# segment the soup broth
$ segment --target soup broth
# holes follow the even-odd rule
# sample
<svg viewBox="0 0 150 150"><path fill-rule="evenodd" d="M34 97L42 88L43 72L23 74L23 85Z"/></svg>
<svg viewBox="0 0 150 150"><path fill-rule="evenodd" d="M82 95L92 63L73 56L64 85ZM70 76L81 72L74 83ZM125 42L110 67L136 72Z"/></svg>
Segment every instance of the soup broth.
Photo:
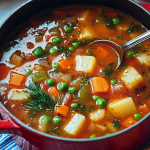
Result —
<svg viewBox="0 0 150 150"><path fill-rule="evenodd" d="M133 125L149 113L150 107L150 56L149 47L150 41L148 40L128 50L124 56L121 66L117 70L118 56L111 46L101 43L97 43L89 44L94 41L104 39L111 40L121 45L147 31L143 26L132 18L118 11L100 6L90 7L83 7L71 6L73 7L59 8L43 14L31 20L24 26L16 30L16 34L10 37L1 47L1 51L4 51L1 59L0 66L1 71L0 76L1 100L5 107L16 117L28 126L45 133L57 136L73 138L92 138L109 135L120 131Z"/></svg>

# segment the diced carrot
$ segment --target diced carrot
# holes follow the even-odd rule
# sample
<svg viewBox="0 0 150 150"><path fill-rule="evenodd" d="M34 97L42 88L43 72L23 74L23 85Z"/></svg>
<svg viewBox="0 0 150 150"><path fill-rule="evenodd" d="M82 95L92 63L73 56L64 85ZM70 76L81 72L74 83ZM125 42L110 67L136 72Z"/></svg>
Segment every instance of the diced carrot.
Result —
<svg viewBox="0 0 150 150"><path fill-rule="evenodd" d="M57 107L56 108L56 113L63 115L61 116L67 117L67 115L69 111L69 107L65 105L61 105Z"/></svg>
<svg viewBox="0 0 150 150"><path fill-rule="evenodd" d="M110 11L108 12L107 13L107 18L110 19L114 18L118 16L117 13L113 12L114 11Z"/></svg>
<svg viewBox="0 0 150 150"><path fill-rule="evenodd" d="M64 69L67 69L71 67L71 66L75 64L75 59L70 57L71 58L68 58L64 59L59 62L60 66Z"/></svg>
<svg viewBox="0 0 150 150"><path fill-rule="evenodd" d="M146 113L145 114L149 112L148 108L146 104L142 105L143 106L140 105L138 109L140 112Z"/></svg>
<svg viewBox="0 0 150 150"><path fill-rule="evenodd" d="M99 77L93 77L92 79L91 77L91 82L92 90L94 94L99 93L106 93L108 91L109 87L109 86L105 78Z"/></svg>
<svg viewBox="0 0 150 150"><path fill-rule="evenodd" d="M57 89L54 87L52 87L48 89L48 94L49 92L52 96L56 96L56 98L59 98L59 94Z"/></svg>
<svg viewBox="0 0 150 150"><path fill-rule="evenodd" d="M108 53L106 49L102 47L99 46L95 49L97 50L92 51L94 52L94 55L98 56L96 57L105 58L106 57ZM107 49L108 49L108 48L107 47Z"/></svg>
<svg viewBox="0 0 150 150"><path fill-rule="evenodd" d="M8 66L4 65L0 65L0 71L1 69L2 73L0 73L0 80L5 79L7 77L8 73L10 70L10 68Z"/></svg>
<svg viewBox="0 0 150 150"><path fill-rule="evenodd" d="M49 35L45 35L45 40L48 41L50 40L51 36Z"/></svg>
<svg viewBox="0 0 150 150"><path fill-rule="evenodd" d="M28 60L35 60L37 57L31 53L26 53L25 56Z"/></svg>
<svg viewBox="0 0 150 150"><path fill-rule="evenodd" d="M73 98L72 94L68 93L66 93L65 97L63 99L62 104L68 106L71 102Z"/></svg>
<svg viewBox="0 0 150 150"><path fill-rule="evenodd" d="M129 127L137 122L136 120L131 117L127 118L122 124L123 125L126 127Z"/></svg>
<svg viewBox="0 0 150 150"><path fill-rule="evenodd" d="M11 73L10 78L10 79L9 83L17 86L21 86L22 85L25 78L25 76L20 74L15 73Z"/></svg>

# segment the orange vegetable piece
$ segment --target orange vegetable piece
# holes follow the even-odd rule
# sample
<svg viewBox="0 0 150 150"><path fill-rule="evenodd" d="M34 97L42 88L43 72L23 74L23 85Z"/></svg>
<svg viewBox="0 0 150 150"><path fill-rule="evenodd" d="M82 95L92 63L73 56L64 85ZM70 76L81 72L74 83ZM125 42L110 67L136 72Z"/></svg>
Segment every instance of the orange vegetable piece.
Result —
<svg viewBox="0 0 150 150"><path fill-rule="evenodd" d="M101 58L105 58L106 57L108 53L105 49L105 48L98 46L96 49L98 50L93 51L96 56ZM108 49L108 51L109 51L109 50Z"/></svg>
<svg viewBox="0 0 150 150"><path fill-rule="evenodd" d="M5 79L7 77L8 73L10 70L10 68L8 66L4 65L0 65L0 71L1 69L2 73L0 73L0 80Z"/></svg>
<svg viewBox="0 0 150 150"><path fill-rule="evenodd" d="M48 41L50 40L51 36L49 35L45 35L45 40Z"/></svg>
<svg viewBox="0 0 150 150"><path fill-rule="evenodd" d="M69 111L69 107L65 105L61 105L57 107L56 108L56 113L63 115L61 116L67 117L67 115Z"/></svg>
<svg viewBox="0 0 150 150"><path fill-rule="evenodd" d="M64 59L59 62L60 66L64 69L66 69L70 68L72 64L75 64L75 59L71 58L67 58L65 59Z"/></svg>
<svg viewBox="0 0 150 150"><path fill-rule="evenodd" d="M142 105L143 106L140 105L138 109L140 112L146 113L145 114L149 112L148 108L146 104Z"/></svg>
<svg viewBox="0 0 150 150"><path fill-rule="evenodd" d="M71 95L68 91L68 93L66 93L65 97L63 99L62 104L68 106L71 102L73 98L72 93Z"/></svg>
<svg viewBox="0 0 150 150"><path fill-rule="evenodd" d="M57 89L54 87L52 87L48 89L48 94L49 92L52 96L56 96L57 100L59 98L59 94Z"/></svg>
<svg viewBox="0 0 150 150"><path fill-rule="evenodd" d="M15 73L11 73L10 78L10 79L9 83L17 86L21 86L25 78L25 76L20 74Z"/></svg>
<svg viewBox="0 0 150 150"><path fill-rule="evenodd" d="M126 127L129 127L137 122L136 120L131 117L127 118L122 124L123 125Z"/></svg>
<svg viewBox="0 0 150 150"><path fill-rule="evenodd" d="M92 90L94 94L99 93L106 93L108 91L109 87L109 86L105 78L99 77L93 77L92 79L91 77L91 82Z"/></svg>

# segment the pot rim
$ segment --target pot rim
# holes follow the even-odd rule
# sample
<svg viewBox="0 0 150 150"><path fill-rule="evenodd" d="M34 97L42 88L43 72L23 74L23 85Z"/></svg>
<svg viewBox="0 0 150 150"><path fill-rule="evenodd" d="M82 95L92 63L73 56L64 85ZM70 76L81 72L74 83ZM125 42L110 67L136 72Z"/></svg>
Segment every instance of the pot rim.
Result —
<svg viewBox="0 0 150 150"><path fill-rule="evenodd" d="M44 133L41 132L28 126L22 122L8 111L2 103L0 101L0 105L8 115L16 121L19 125L19 126L24 127L24 128L29 130L36 134L42 135L42 136L53 139L61 141L76 142L92 142L106 139L111 138L113 138L115 136L119 136L119 135L124 133L130 130L131 130L143 122L150 117L150 112L143 118L135 124L125 129L120 131L107 136L98 137L90 139L90 138L83 139L75 138L69 138L59 137L51 135ZM4 23L5 25L5 23L9 17L10 17L17 11L23 7L27 4L28 4L34 0L27 0L29 1L25 2L14 10L5 20L4 19L0 25L0 29ZM131 3L132 3L137 6L144 11L150 15L150 12L142 6L136 2L132 0L127 0Z"/></svg>

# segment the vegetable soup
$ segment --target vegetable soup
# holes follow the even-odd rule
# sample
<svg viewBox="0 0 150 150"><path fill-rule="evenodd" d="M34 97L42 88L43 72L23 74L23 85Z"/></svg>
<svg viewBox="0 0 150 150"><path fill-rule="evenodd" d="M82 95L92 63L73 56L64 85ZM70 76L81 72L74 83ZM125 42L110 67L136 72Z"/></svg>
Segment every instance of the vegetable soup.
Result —
<svg viewBox="0 0 150 150"><path fill-rule="evenodd" d="M1 58L0 67L1 72L0 76L1 100L4 106L16 117L28 126L45 133L57 136L71 138L92 138L109 135L120 131L133 125L145 116L150 111L150 55L149 48L150 41L148 40L130 49L125 54L121 65L117 70L118 56L111 46L101 43L97 43L89 44L94 41L104 39L111 40L121 45L147 31L142 25L132 18L116 10L99 6L88 7L84 6L69 6L71 7L53 9L52 11L46 12L28 21L26 24L16 28L15 33L6 40L1 48L3 54Z"/></svg>

